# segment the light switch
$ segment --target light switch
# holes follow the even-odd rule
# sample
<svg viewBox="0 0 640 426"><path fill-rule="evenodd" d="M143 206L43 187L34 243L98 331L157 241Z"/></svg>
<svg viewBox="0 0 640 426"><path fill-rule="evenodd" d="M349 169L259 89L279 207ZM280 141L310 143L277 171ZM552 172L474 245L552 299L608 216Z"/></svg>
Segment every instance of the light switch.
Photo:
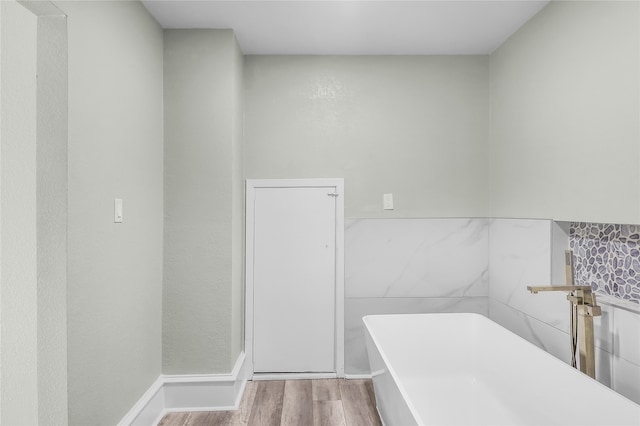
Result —
<svg viewBox="0 0 640 426"><path fill-rule="evenodd" d="M123 200L118 198L114 199L114 222L117 223L122 223L123 221Z"/></svg>
<svg viewBox="0 0 640 426"><path fill-rule="evenodd" d="M393 202L393 194L383 194L383 209L386 210L392 210L394 209Z"/></svg>

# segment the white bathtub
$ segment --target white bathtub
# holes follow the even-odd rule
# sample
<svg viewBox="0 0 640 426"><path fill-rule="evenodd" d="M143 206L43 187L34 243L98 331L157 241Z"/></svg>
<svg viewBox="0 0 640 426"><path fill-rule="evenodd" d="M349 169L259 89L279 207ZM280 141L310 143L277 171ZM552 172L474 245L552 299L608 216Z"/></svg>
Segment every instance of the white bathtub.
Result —
<svg viewBox="0 0 640 426"><path fill-rule="evenodd" d="M368 316L364 318L369 359L378 409L384 424L388 426L431 425L640 425L640 406L622 396L483 316L476 314L420 314L416 315L386 315Z"/></svg>

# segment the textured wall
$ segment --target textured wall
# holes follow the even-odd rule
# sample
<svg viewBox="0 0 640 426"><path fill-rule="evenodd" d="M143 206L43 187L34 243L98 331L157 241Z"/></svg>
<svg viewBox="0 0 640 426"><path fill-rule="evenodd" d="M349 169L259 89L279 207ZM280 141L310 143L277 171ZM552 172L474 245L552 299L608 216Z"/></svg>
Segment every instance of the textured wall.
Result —
<svg viewBox="0 0 640 426"><path fill-rule="evenodd" d="M38 397L39 425L68 424L67 372L67 245L68 146L67 83L67 32L66 17L60 16L58 11L50 11L59 15L46 15L38 17L37 140L37 224L38 286Z"/></svg>
<svg viewBox="0 0 640 426"><path fill-rule="evenodd" d="M234 92L232 102L233 115L232 156L231 162L232 166L232 279L232 335L231 348L232 354L239 354L244 348L244 310L245 302L244 298L245 242L245 219L244 148L244 81L243 77L244 57L238 45L235 46L233 56L232 86Z"/></svg>
<svg viewBox="0 0 640 426"><path fill-rule="evenodd" d="M640 223L640 170L637 166L640 149L640 3L634 1L552 1L491 55L491 149L490 161L491 217L543 218L570 221L617 223Z"/></svg>
<svg viewBox="0 0 640 426"><path fill-rule="evenodd" d="M139 2L61 2L55 2L68 16L69 70L69 114L68 351L69 424L116 424L161 374L161 340L163 167L162 30ZM124 199L124 222L116 225L113 220L114 197Z"/></svg>
<svg viewBox="0 0 640 426"><path fill-rule="evenodd" d="M282 56L246 56L245 61L245 168L246 178L292 178L341 177L345 179L345 217L486 217L488 213L487 166L488 123L489 117L488 56L449 57L357 56L334 57ZM382 211L382 193L394 193L395 211Z"/></svg>
<svg viewBox="0 0 640 426"><path fill-rule="evenodd" d="M38 324L37 259L36 196L36 95L37 17L13 0L0 2L2 55L1 88L2 93L0 114L2 118L0 160L0 212L1 216L0 317L1 356L0 361L0 402L1 414L0 423L16 425L38 424L38 356L37 349Z"/></svg>
<svg viewBox="0 0 640 426"><path fill-rule="evenodd" d="M66 300L67 234L67 86L66 20L51 4L20 4L10 0L0 5L2 65L0 90L2 94L1 168L2 172L0 188L2 219L2 262L0 278L0 335L2 344L0 368L0 422L4 424L67 424L67 319Z"/></svg>
<svg viewBox="0 0 640 426"><path fill-rule="evenodd" d="M231 371L242 346L242 243L241 239L242 203L240 111L241 60L233 32L229 30L165 30L164 35L165 157L165 243L163 318L163 370L164 374L227 373Z"/></svg>
<svg viewBox="0 0 640 426"><path fill-rule="evenodd" d="M3 140L2 131L3 127L2 122L3 113L2 112L3 87L2 82L2 76L3 74L2 69L3 49L2 44L3 36L2 29L3 9L0 4L0 192L2 186L1 184L2 180L1 175L2 167L1 163L2 159L1 149ZM2 231L2 207L0 203L0 309L2 306L2 267L1 263L2 255L2 241L1 237ZM0 380L2 378L2 359L3 355L2 344L2 325L3 321L2 316L2 312L0 311ZM3 390L2 383L2 379L0 382L0 422L2 418L2 394ZM0 193L0 202L1 204L1 191Z"/></svg>

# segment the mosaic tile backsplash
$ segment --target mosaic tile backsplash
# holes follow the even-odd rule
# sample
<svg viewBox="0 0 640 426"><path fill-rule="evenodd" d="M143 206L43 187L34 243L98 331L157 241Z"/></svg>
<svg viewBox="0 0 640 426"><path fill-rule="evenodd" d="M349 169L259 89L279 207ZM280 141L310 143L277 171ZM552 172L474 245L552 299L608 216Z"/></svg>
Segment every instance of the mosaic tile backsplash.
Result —
<svg viewBox="0 0 640 426"><path fill-rule="evenodd" d="M640 304L640 225L599 224L585 223L571 223L569 237L570 247L574 252L575 283L581 285L590 285L595 291Z"/></svg>

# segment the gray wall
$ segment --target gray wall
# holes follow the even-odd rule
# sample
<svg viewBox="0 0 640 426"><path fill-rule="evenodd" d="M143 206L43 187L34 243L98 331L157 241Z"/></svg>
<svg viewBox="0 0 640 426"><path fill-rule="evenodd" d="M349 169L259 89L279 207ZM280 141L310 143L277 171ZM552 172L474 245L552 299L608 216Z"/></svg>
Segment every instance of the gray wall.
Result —
<svg viewBox="0 0 640 426"><path fill-rule="evenodd" d="M640 170L638 166L640 151L640 5L636 2L614 1L552 1L540 12L491 55L491 131L490 182L493 217L528 217L612 223L640 223Z"/></svg>
<svg viewBox="0 0 640 426"><path fill-rule="evenodd" d="M242 59L233 32L229 30L166 30L164 34L165 157L165 241L163 325L163 370L164 374L219 373L230 372L242 348L242 208L241 115Z"/></svg>
<svg viewBox="0 0 640 426"><path fill-rule="evenodd" d="M15 2L0 2L2 57L1 84L1 132L0 169L1 259L0 318L2 350L0 363L1 411L0 423L21 425L38 423L37 328L37 260L36 197L36 97L37 17Z"/></svg>
<svg viewBox="0 0 640 426"><path fill-rule="evenodd" d="M485 56L446 57L358 56L333 57L279 56L246 56L245 61L245 174L247 178L345 177L346 217L484 217L488 216L487 153L489 121L489 58ZM395 211L382 211L382 193L394 193Z"/></svg>
<svg viewBox="0 0 640 426"><path fill-rule="evenodd" d="M232 357L244 349L244 308L245 304L244 295L245 246L244 241L245 220L244 147L244 81L243 77L244 57L236 42L233 54L232 86L233 90L232 108L233 112L232 159L232 198L231 202L232 208L232 282L232 334L231 347Z"/></svg>
<svg viewBox="0 0 640 426"><path fill-rule="evenodd" d="M37 109L37 148L36 152L37 172L37 207L38 329L38 402L39 424L68 424L67 371L67 247L68 143L67 29L66 18L56 10L50 10L38 18Z"/></svg>
<svg viewBox="0 0 640 426"><path fill-rule="evenodd" d="M66 21L59 10L48 3L18 3L8 0L0 5L1 34L0 49L2 68L0 73L1 109L2 124L0 134L2 156L1 161L0 195L2 264L0 270L0 339L2 343L0 369L0 424L67 424L67 333L66 287L67 245L67 87Z"/></svg>
<svg viewBox="0 0 640 426"><path fill-rule="evenodd" d="M69 135L68 362L69 424L116 424L161 374L161 341L163 165L162 30L139 2L61 2L55 2L68 16L69 68ZM124 223L113 224L113 198L124 199Z"/></svg>

